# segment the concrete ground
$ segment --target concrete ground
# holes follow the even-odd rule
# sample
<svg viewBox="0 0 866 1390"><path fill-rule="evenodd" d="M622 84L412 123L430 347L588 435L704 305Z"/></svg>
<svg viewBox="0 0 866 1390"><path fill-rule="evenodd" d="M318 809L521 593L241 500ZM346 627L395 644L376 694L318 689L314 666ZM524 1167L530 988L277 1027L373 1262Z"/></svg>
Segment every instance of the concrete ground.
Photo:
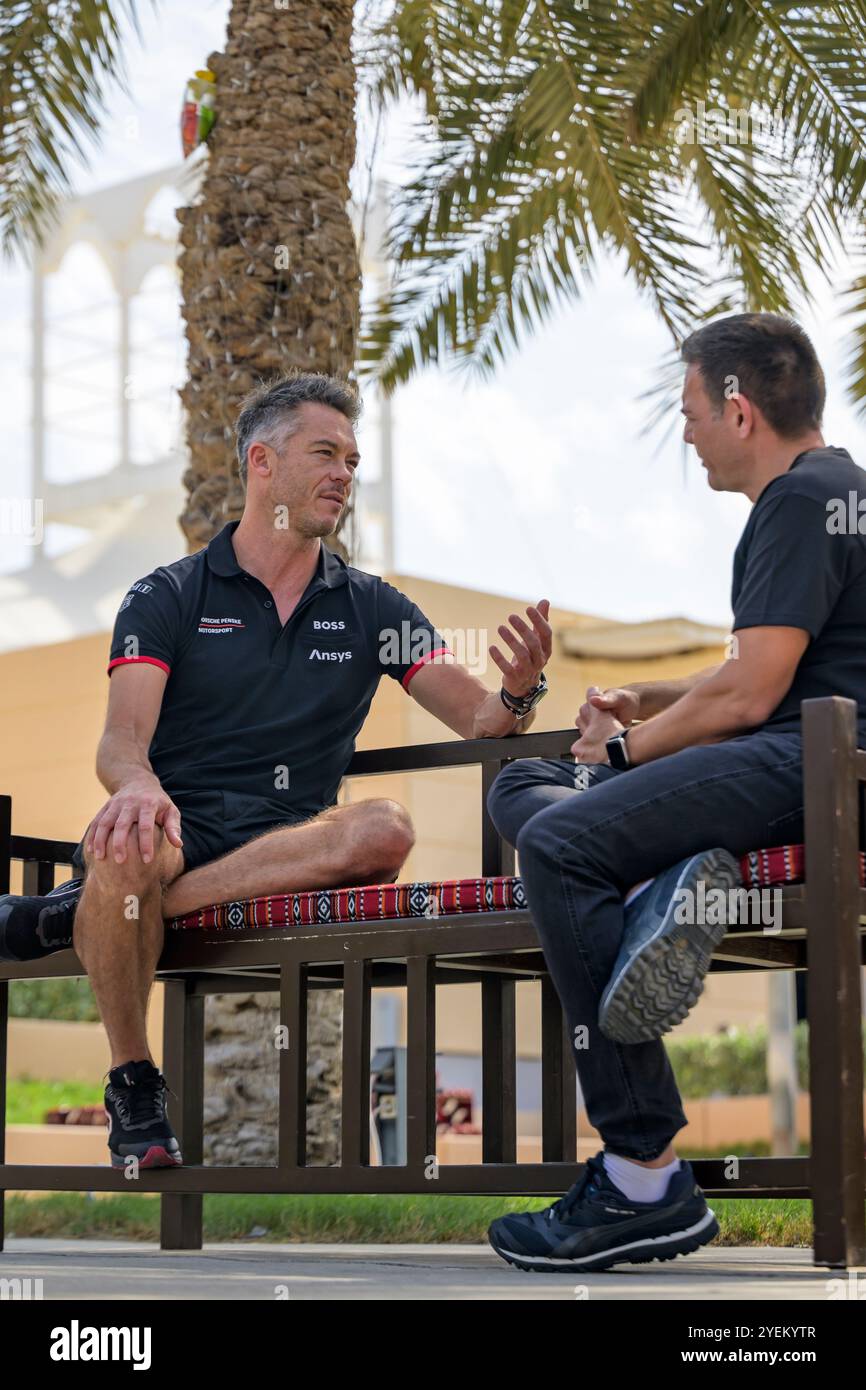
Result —
<svg viewBox="0 0 866 1390"><path fill-rule="evenodd" d="M712 1247L670 1262L618 1267L612 1271L582 1276L525 1274L506 1266L488 1247L464 1245L337 1245L240 1243L207 1245L203 1251L161 1253L156 1246L121 1241L69 1240L11 1238L0 1258L0 1279L41 1279L44 1300L143 1299L182 1300L458 1300L592 1300L823 1301L848 1295L853 1274L813 1267L809 1249ZM866 1288L866 1272L859 1272L860 1290Z"/></svg>

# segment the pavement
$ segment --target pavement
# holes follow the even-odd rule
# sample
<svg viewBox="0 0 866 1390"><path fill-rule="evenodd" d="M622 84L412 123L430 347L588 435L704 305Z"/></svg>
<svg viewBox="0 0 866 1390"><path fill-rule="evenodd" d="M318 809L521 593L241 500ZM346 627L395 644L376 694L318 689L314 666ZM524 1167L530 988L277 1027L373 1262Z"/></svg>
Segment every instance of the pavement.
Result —
<svg viewBox="0 0 866 1390"><path fill-rule="evenodd" d="M12 1238L0 1258L0 1280L40 1280L43 1300L275 1300L304 1301L385 1300L459 1301L596 1300L817 1301L866 1296L866 1271L835 1271L813 1266L811 1250L773 1247L710 1247L670 1262L618 1267L610 1271L582 1276L521 1273L504 1264L486 1245L369 1245L232 1243L206 1245L202 1251L162 1253L156 1245L118 1241ZM0 1298L10 1296L3 1285Z"/></svg>

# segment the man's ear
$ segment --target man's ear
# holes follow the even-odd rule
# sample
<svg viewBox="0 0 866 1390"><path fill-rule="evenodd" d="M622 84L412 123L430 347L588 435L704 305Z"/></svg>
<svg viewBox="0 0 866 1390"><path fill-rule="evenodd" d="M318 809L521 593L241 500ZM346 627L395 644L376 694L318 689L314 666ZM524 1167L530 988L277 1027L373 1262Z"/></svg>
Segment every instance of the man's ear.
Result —
<svg viewBox="0 0 866 1390"><path fill-rule="evenodd" d="M253 442L249 447L247 453L247 469L248 475L253 472L264 475L271 471L268 446L260 442Z"/></svg>
<svg viewBox="0 0 866 1390"><path fill-rule="evenodd" d="M726 409L730 412L733 424L742 438L746 438L752 433L755 423L755 413L751 401L745 396L737 391L729 396L726 403Z"/></svg>

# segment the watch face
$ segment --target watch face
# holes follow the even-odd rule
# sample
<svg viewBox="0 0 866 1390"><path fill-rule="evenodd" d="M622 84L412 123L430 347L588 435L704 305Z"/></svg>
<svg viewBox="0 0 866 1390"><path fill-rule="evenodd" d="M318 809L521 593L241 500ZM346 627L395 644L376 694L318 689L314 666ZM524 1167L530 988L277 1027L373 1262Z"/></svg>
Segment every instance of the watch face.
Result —
<svg viewBox="0 0 866 1390"><path fill-rule="evenodd" d="M623 736L619 735L611 738L606 744L610 765L618 770L625 770L629 765L625 749Z"/></svg>

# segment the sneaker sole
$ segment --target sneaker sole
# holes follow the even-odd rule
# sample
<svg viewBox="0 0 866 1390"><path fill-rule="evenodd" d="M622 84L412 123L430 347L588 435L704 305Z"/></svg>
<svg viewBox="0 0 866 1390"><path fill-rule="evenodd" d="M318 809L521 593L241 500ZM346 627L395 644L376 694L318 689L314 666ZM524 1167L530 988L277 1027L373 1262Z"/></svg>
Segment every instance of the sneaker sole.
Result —
<svg viewBox="0 0 866 1390"><path fill-rule="evenodd" d="M25 963L65 949L71 949L73 944L71 936L68 942L45 941L40 935L42 925L37 923L34 933L34 939L38 940L42 949L37 952L24 956L14 953L7 943L7 921L3 909L16 895L0 896L0 962L9 963ZM81 888L76 886L72 888L58 889L45 897L55 899L57 911L69 910L70 904L62 904L62 898L73 895L76 907Z"/></svg>
<svg viewBox="0 0 866 1390"><path fill-rule="evenodd" d="M599 1028L609 1040L630 1045L655 1040L684 1020L697 1002L703 990L713 953L727 933L727 924L675 923L670 910L653 935L625 965L616 981L611 984L599 1012ZM711 879L713 886L728 890L743 886L740 871L735 859L725 851L712 851L703 857L699 877Z"/></svg>
<svg viewBox="0 0 866 1390"><path fill-rule="evenodd" d="M110 1151L112 1169L124 1169L130 1157L136 1158L139 1169L146 1169L181 1166L183 1162L181 1155L171 1155L163 1146L155 1145L149 1148L144 1156L130 1155L117 1155L112 1151Z"/></svg>
<svg viewBox="0 0 866 1390"><path fill-rule="evenodd" d="M568 1273L601 1271L620 1263L636 1264L667 1261L694 1252L714 1239L719 1232L719 1226L713 1211L708 1208L704 1217L696 1224L681 1231L630 1243L583 1257L560 1258L543 1256L529 1256L512 1251L499 1244L493 1237L489 1236L491 1246L506 1262L526 1272Z"/></svg>

